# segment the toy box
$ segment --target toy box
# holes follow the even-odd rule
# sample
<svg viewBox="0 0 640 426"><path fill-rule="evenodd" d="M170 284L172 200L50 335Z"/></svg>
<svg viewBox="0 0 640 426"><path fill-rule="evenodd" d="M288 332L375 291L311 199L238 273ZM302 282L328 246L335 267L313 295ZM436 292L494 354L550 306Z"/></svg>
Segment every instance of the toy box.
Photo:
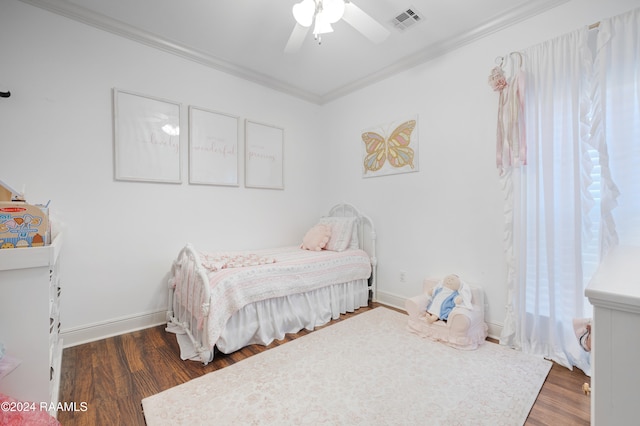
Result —
<svg viewBox="0 0 640 426"><path fill-rule="evenodd" d="M0 201L0 249L18 248L25 247L36 247L50 244L49 237L49 220L48 215L45 209L19 201Z"/></svg>
<svg viewBox="0 0 640 426"><path fill-rule="evenodd" d="M0 179L0 202L9 201L25 201L23 194L16 190Z"/></svg>

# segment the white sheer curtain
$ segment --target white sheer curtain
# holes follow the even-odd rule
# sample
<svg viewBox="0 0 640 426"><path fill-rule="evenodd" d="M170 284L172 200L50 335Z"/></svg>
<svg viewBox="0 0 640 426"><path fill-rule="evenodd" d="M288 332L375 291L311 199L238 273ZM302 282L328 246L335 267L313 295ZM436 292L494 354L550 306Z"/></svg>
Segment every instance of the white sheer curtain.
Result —
<svg viewBox="0 0 640 426"><path fill-rule="evenodd" d="M604 214L611 216L610 220L615 226L615 235L610 238L614 243L618 240L621 245L640 245L640 13L640 8L627 13L601 22L598 34L598 53L595 63L596 80L600 83L599 96L603 99L605 121L604 130L608 160L603 166L603 176L608 176L619 190L619 197L616 193L603 195ZM605 244L604 251L606 252L609 244Z"/></svg>
<svg viewBox="0 0 640 426"><path fill-rule="evenodd" d="M604 253L616 243L621 227L639 232L640 178L639 100L638 11L633 11L620 17L602 21L598 32L591 32L585 28L523 51L525 62L525 122L527 146L527 165L506 170L502 178L505 196L505 250L508 268L509 299L501 343L549 358L569 368L577 366L590 375L589 354L580 347L573 330L573 318L591 317L591 308L583 292Z"/></svg>

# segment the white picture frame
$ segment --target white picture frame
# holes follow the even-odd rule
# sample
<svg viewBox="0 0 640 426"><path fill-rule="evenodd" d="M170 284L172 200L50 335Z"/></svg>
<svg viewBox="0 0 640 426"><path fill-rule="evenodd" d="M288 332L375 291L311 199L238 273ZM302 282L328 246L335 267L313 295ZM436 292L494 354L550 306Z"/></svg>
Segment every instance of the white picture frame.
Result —
<svg viewBox="0 0 640 426"><path fill-rule="evenodd" d="M114 142L114 174L116 180L174 183L181 183L180 103L113 88Z"/></svg>
<svg viewBox="0 0 640 426"><path fill-rule="evenodd" d="M239 117L223 113L208 110L194 106L189 106L189 184L232 186L239 186L238 166L239 158Z"/></svg>
<svg viewBox="0 0 640 426"><path fill-rule="evenodd" d="M284 189L284 129L271 125L257 122L247 119L245 122L245 187L252 188Z"/></svg>

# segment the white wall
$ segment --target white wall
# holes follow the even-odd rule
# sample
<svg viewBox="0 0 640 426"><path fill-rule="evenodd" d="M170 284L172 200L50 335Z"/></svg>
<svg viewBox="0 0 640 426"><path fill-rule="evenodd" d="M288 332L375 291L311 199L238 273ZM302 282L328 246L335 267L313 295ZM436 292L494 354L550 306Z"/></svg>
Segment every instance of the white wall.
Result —
<svg viewBox="0 0 640 426"><path fill-rule="evenodd" d="M33 203L51 201L51 211L66 224L61 309L62 331L67 333L67 343L84 339L83 329L99 327L97 333L110 333L109 323L123 321L125 327L162 317L166 307L166 277L172 261L186 242L210 249L252 248L299 243L307 228L328 209L325 185L317 177L324 173L321 159L328 155L318 140L316 117L320 107L160 51L14 0L0 2L0 80L13 94L0 102L0 178L18 189L26 185L27 200ZM193 105L279 126L285 128L285 191L191 185L187 184L187 132L182 132L182 185L114 181L113 174L112 91L114 87L159 97L182 103L181 128L187 129L187 105Z"/></svg>
<svg viewBox="0 0 640 426"><path fill-rule="evenodd" d="M371 215L377 227L379 246L379 300L402 305L405 298L419 293L423 277L457 273L464 279L485 289L488 303L487 321L494 336L501 330L507 297L506 270L503 253L503 198L495 165L495 134L497 111L497 94L490 89L487 80L496 57L529 47L599 20L625 12L640 5L637 0L597 1L596 0L570 2L355 93L324 106L323 115L330 133L325 139L332 142L331 160L339 174L332 176L332 185L337 191L336 198L350 200ZM409 117L419 115L420 172L362 179L362 131L371 126ZM406 283L400 283L400 270L406 271Z"/></svg>
<svg viewBox="0 0 640 426"><path fill-rule="evenodd" d="M502 248L502 197L494 165L494 134L497 99L486 83L496 56L526 47L637 6L637 0L576 0L341 99L319 107L13 0L0 2L0 83L12 91L12 98L0 100L0 177L15 187L26 185L29 202L52 200L52 212L66 223L61 322L68 344L105 335L161 318L166 305L166 276L173 258L186 241L211 249L248 248L297 243L308 226L334 202L350 201L371 215L378 227L379 283L382 298L394 304L418 292L423 276L456 272L470 282L482 285L487 293L489 322L498 329L502 322L506 294ZM182 185L118 182L113 180L111 88L115 87L182 102L182 128L187 129L187 105L195 105L285 127L285 191L188 185L187 180L186 132L182 134L183 180ZM420 172L367 179L361 178L361 129L417 113L420 119ZM399 284L400 269L406 271L407 283Z"/></svg>

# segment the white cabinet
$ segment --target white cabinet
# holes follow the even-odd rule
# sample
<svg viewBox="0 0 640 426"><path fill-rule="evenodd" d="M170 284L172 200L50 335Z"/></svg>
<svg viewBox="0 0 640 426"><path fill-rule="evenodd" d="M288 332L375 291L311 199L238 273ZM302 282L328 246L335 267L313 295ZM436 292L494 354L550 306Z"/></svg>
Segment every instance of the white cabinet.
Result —
<svg viewBox="0 0 640 426"><path fill-rule="evenodd" d="M624 425L638 424L638 405L640 401L640 369L638 365L640 350L640 247L617 247L603 262L585 292L594 309L592 335L591 424L599 426Z"/></svg>
<svg viewBox="0 0 640 426"><path fill-rule="evenodd" d="M60 287L59 272L62 235L58 235L50 246L0 250L0 339L5 345L6 355L22 361L15 369L0 379L0 392L22 401L35 402L39 407L41 403L57 404L58 400L62 343L59 337L59 307ZM55 410L50 413L55 416Z"/></svg>

